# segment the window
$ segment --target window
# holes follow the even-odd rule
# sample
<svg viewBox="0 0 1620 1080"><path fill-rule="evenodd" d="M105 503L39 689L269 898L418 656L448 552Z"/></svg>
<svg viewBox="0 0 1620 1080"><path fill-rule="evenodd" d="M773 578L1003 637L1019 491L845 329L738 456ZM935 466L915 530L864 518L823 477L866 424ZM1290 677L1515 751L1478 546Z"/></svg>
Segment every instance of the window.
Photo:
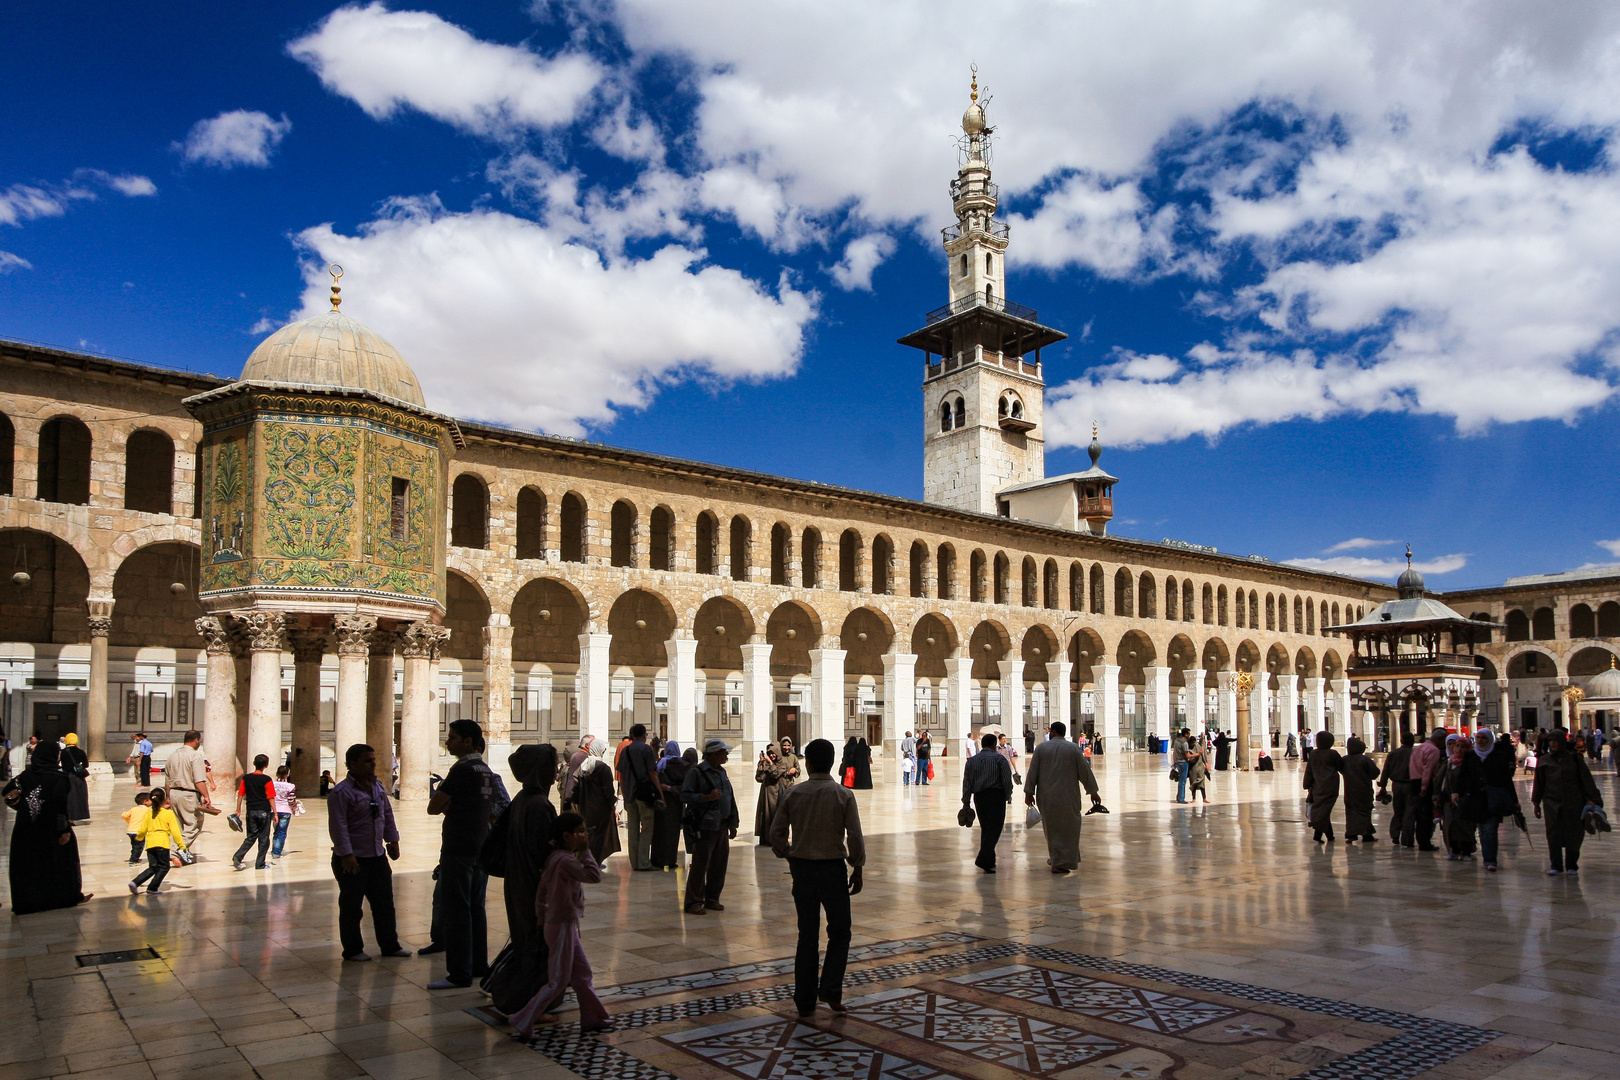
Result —
<svg viewBox="0 0 1620 1080"><path fill-rule="evenodd" d="M937 595L939 599L951 600L956 598L955 577L954 549L947 544L939 547L937 555Z"/></svg>
<svg viewBox="0 0 1620 1080"><path fill-rule="evenodd" d="M955 400L954 409L954 428L959 429L965 425L965 399L959 397Z"/></svg>
<svg viewBox="0 0 1620 1080"><path fill-rule="evenodd" d="M164 433L152 430L141 430L132 434L126 445L125 478L125 509L153 513L169 514L173 512L172 494L175 451L173 441Z"/></svg>
<svg viewBox="0 0 1620 1080"><path fill-rule="evenodd" d="M43 501L83 505L89 504L91 444L91 436L87 425L72 417L57 417L47 422L40 430L38 466L38 498Z"/></svg>
<svg viewBox="0 0 1620 1080"><path fill-rule="evenodd" d="M860 588L860 562L863 551L862 537L852 529L844 532L840 537L839 566L839 590L852 593Z"/></svg>
<svg viewBox="0 0 1620 1080"><path fill-rule="evenodd" d="M779 523L772 528L771 545L771 584L784 586L789 584L789 565L791 558L791 534L787 525Z"/></svg>
<svg viewBox="0 0 1620 1080"><path fill-rule="evenodd" d="M705 511L697 518L696 539L697 546L696 557L696 573L706 575L714 575L718 573L718 553L719 531L718 521L713 513Z"/></svg>
<svg viewBox="0 0 1620 1080"><path fill-rule="evenodd" d="M637 514L634 505L621 499L613 504L610 514L610 565L621 567L631 567L635 565L635 539Z"/></svg>
<svg viewBox="0 0 1620 1080"><path fill-rule="evenodd" d="M544 494L532 487L525 487L519 491L517 503L516 526L516 558L521 559L544 559L545 527L546 508Z"/></svg>
<svg viewBox="0 0 1620 1080"><path fill-rule="evenodd" d="M910 595L914 598L923 598L927 596L927 588L929 549L921 540L914 542L910 550Z"/></svg>
<svg viewBox="0 0 1620 1080"><path fill-rule="evenodd" d="M813 528L806 528L803 532L801 540L801 580L803 588L815 588L820 586L820 551L821 541L820 534Z"/></svg>
<svg viewBox="0 0 1620 1080"><path fill-rule="evenodd" d="M738 515L731 520L729 531L730 548L729 555L730 578L737 581L746 581L750 579L749 569L751 562L751 524L745 517Z"/></svg>
<svg viewBox="0 0 1620 1080"><path fill-rule="evenodd" d="M984 291L986 303L988 305L993 305L994 299L994 286L987 284Z"/></svg>
<svg viewBox="0 0 1620 1080"><path fill-rule="evenodd" d="M968 256L964 254L959 257L960 276L966 277L969 271L968 264Z"/></svg>
<svg viewBox="0 0 1620 1080"><path fill-rule="evenodd" d="M994 258L993 254L987 252L985 256L985 273L989 275L994 273Z"/></svg>
<svg viewBox="0 0 1620 1080"><path fill-rule="evenodd" d="M949 432L952 428L952 403L948 400L943 402L941 406L940 429L941 432Z"/></svg>
<svg viewBox="0 0 1620 1080"><path fill-rule="evenodd" d="M560 512L561 521L560 560L567 562L582 563L586 561L586 537L587 517L586 506L580 495L570 492L562 497Z"/></svg>
<svg viewBox="0 0 1620 1080"><path fill-rule="evenodd" d="M872 546L872 593L885 596L892 592L891 567L893 556L893 544L886 536L880 535L875 537Z"/></svg>
<svg viewBox="0 0 1620 1080"><path fill-rule="evenodd" d="M409 510L410 480L394 476L391 481L390 516L390 538L395 541L405 541L407 537L407 525Z"/></svg>
<svg viewBox="0 0 1620 1080"><path fill-rule="evenodd" d="M668 507L658 506L651 511L650 520L649 569L667 571L674 569L674 542L675 532L673 512Z"/></svg>
<svg viewBox="0 0 1620 1080"><path fill-rule="evenodd" d="M452 489L452 546L479 549L486 548L489 511L487 488L479 477L470 473L463 473L455 479Z"/></svg>

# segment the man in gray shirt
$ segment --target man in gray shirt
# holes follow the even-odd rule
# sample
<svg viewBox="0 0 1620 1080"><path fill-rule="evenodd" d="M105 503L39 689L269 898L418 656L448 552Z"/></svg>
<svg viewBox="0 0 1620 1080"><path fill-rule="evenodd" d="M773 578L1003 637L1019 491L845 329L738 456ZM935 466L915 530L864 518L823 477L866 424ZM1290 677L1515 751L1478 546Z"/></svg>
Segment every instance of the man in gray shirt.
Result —
<svg viewBox="0 0 1620 1080"><path fill-rule="evenodd" d="M812 1016L818 999L836 1013L843 1013L842 988L852 930L850 896L861 892L865 849L855 795L831 778L835 750L831 742L820 738L807 744L804 754L810 778L783 794L772 821L769 838L775 855L789 860L798 925L794 998L800 1017ZM821 911L825 907L828 943L824 964L818 964ZM854 869L846 880L845 861Z"/></svg>
<svg viewBox="0 0 1620 1080"><path fill-rule="evenodd" d="M698 837L692 850L685 897L685 912L691 915L702 915L709 911L724 911L719 899L724 886L729 859L729 841L735 838L740 821L734 793L725 769L731 747L719 739L711 739L705 744L703 761L689 771L682 786L681 797L687 817Z"/></svg>

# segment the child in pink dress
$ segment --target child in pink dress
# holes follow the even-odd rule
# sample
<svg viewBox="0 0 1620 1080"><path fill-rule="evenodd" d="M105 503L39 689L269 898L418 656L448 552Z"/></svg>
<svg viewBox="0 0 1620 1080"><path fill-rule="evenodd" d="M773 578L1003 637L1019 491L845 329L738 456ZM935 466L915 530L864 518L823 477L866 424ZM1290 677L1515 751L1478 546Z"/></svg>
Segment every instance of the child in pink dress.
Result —
<svg viewBox="0 0 1620 1080"><path fill-rule="evenodd" d="M601 868L589 850L589 832L582 816L567 811L556 818L552 841L553 849L543 870L536 896L536 913L549 950L549 980L523 1008L509 1018L520 1037L530 1036L535 1021L572 986L579 1003L581 1030L587 1033L613 1029L613 1024L594 990L592 971L584 950L579 929L584 899L583 884L601 882Z"/></svg>

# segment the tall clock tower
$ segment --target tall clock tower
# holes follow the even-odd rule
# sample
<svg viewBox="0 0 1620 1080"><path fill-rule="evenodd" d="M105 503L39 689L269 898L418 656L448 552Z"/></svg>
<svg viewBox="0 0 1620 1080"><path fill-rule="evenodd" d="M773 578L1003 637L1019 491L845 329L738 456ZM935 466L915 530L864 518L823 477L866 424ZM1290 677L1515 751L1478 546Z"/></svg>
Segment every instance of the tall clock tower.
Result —
<svg viewBox="0 0 1620 1080"><path fill-rule="evenodd" d="M924 327L898 341L924 352L924 501L991 514L1001 510L996 493L1002 489L1044 479L1043 379L1040 350L1067 336L1038 322L1038 313L1007 300L1005 262L1009 233L1008 223L995 219L999 193L990 172L990 129L974 75L970 105L963 115L959 173L950 186L957 223L942 230L947 262L949 303L927 315Z"/></svg>

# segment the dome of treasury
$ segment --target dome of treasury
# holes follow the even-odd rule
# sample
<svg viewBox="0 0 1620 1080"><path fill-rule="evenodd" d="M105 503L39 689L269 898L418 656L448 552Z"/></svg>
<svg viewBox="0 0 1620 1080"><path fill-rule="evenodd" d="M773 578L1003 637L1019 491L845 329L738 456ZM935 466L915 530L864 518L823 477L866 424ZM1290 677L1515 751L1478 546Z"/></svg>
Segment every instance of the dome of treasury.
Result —
<svg viewBox="0 0 1620 1080"><path fill-rule="evenodd" d="M336 310L291 323L276 331L255 348L242 369L241 380L371 391L425 409L425 400L415 373L393 346L365 325Z"/></svg>
<svg viewBox="0 0 1620 1080"><path fill-rule="evenodd" d="M1620 671L1612 667L1592 677L1587 683L1585 690L1585 696L1588 700L1595 699L1609 700L1614 699L1620 699Z"/></svg>

